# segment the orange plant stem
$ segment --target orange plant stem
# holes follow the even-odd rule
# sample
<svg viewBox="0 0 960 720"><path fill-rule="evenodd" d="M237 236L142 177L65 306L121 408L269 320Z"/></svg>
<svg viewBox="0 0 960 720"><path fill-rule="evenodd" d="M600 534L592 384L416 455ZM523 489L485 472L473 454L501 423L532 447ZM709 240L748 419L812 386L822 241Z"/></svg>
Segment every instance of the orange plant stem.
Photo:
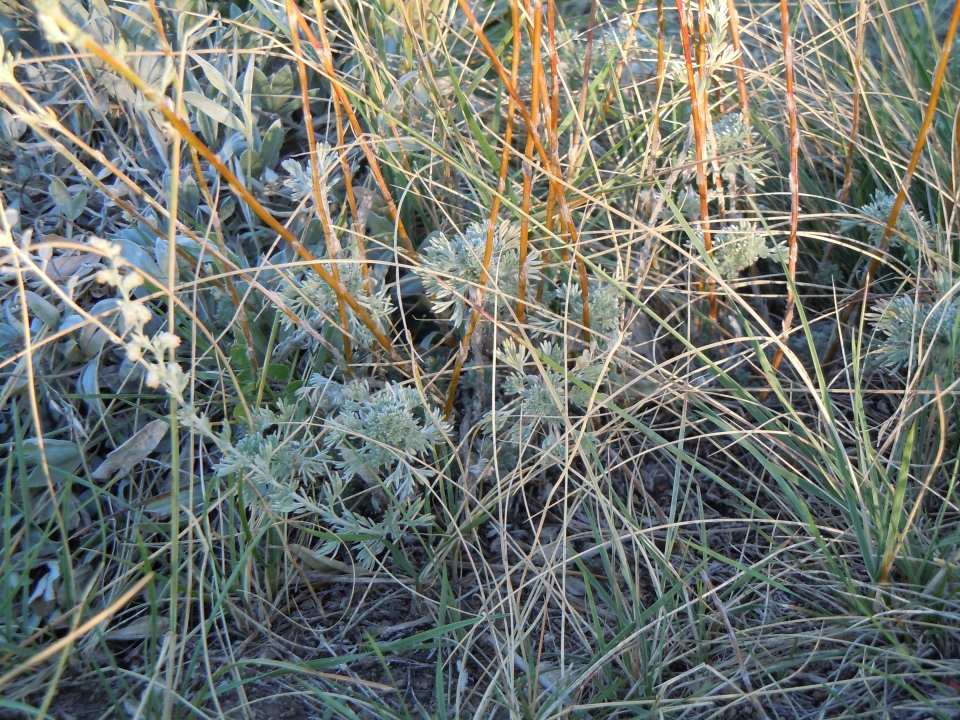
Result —
<svg viewBox="0 0 960 720"><path fill-rule="evenodd" d="M384 349L392 353L392 344L361 305L353 298L342 284L336 283L333 277L300 242L295 236L264 208L223 162L192 132L187 124L170 107L169 99L159 94L122 61L114 57L90 36L82 32L65 16L58 7L48 12L48 18L57 23L64 32L75 38L79 45L102 61L140 90L149 101L154 103L157 109L171 125L178 134L220 173L240 199L268 226L290 245L299 256L310 263L312 267L351 308L368 328Z"/></svg>
<svg viewBox="0 0 960 720"><path fill-rule="evenodd" d="M554 167L540 137L538 130L512 82L480 25L473 13L467 0L457 0L485 51L489 60L512 98L526 125L542 162L550 175L551 184L557 187L556 198L562 220L576 253L579 238L562 187L563 180L558 167ZM586 269L581 256L577 253L576 261L583 285L586 286ZM589 339L589 307L584 305L584 338ZM546 98L543 105L547 105Z"/></svg>
<svg viewBox="0 0 960 720"><path fill-rule="evenodd" d="M525 307L527 276L527 266L533 166L533 156L534 146L532 133L528 129L522 167L523 181L520 228L519 255L520 275L518 281L518 296L517 313L518 321L522 323L525 319ZM539 74L543 65L535 60L540 56L540 47L542 15L539 0L532 3L532 13L533 25L530 32L532 51L532 64L531 103L532 122L539 123L540 81ZM515 9L520 0L511 0L511 8Z"/></svg>
<svg viewBox="0 0 960 720"><path fill-rule="evenodd" d="M637 5L631 17L629 28L629 32L626 39L623 44L623 49L615 70L613 84L608 92L601 112L601 116L605 116L609 110L616 93L616 89L622 76L627 60L627 56L633 44L635 36L635 29L644 5L644 0L638 0ZM660 81L660 74L658 71L658 81Z"/></svg>
<svg viewBox="0 0 960 720"><path fill-rule="evenodd" d="M732 45L736 54L735 67L742 117L748 128L750 124L749 115L749 97L746 85L740 36L739 17L734 0L727 0L727 5L729 20L729 27Z"/></svg>
<svg viewBox="0 0 960 720"><path fill-rule="evenodd" d="M306 67L303 59L295 15L295 6L293 0L287 0L288 12L293 50L296 60L300 83L304 127L307 133L316 208L324 231L328 256L330 260L330 272L335 282L339 285L341 281L337 264L338 244L328 210L327 194L319 174L319 158L309 99L309 91ZM352 354L347 311L343 298L338 296L337 301L341 324L345 359L348 366L352 365Z"/></svg>
<svg viewBox="0 0 960 720"><path fill-rule="evenodd" d="M314 4L320 38L319 43L298 7L294 6L300 24L318 55L336 96L346 112L352 129L368 161L371 171L385 201L392 220L396 223L398 235L409 253L415 253L413 245L407 233L381 170L376 154L372 150L363 132L358 119L337 76L333 63L333 56L326 31L321 0L314 0Z"/></svg>
<svg viewBox="0 0 960 720"><path fill-rule="evenodd" d="M575 262L581 287L581 296L583 308L583 340L589 341L590 316L589 311L589 287L585 264L578 252L579 239L565 197L565 190L562 185L563 175L559 157L559 58L556 40L556 7L555 0L548 0L548 35L551 69L550 106L549 113L545 113L547 121L552 168L557 181L550 185L551 193L548 197L547 214L547 230L551 230L552 220L552 199L556 202L563 226L575 253ZM566 250L566 244L562 244L562 258L565 263L569 262L569 256Z"/></svg>
<svg viewBox="0 0 960 720"><path fill-rule="evenodd" d="M492 259L493 246L501 198L505 191L506 179L511 148L515 104L512 98L508 102L507 116L504 134L504 141L496 193L493 198L488 224L482 264L483 271L477 293L477 305L472 311L465 334L462 340L446 397L444 412L447 419L451 416L457 387L462 368L469 354L469 346L479 320L486 285L490 278L489 270ZM511 77L515 83L519 71L520 53L519 13L516 0L510 4L513 30L513 45Z"/></svg>
<svg viewBox="0 0 960 720"><path fill-rule="evenodd" d="M786 80L786 100L789 119L789 139L790 159L789 186L791 201L789 232L788 274L790 281L787 290L787 298L781 336L783 344L787 341L793 318L796 300L794 291L798 250L799 187L798 168L799 132L797 118L794 85L794 70L792 41L790 37L788 0L780 0L780 7ZM783 355L783 345L778 345L772 365L773 371L777 371Z"/></svg>
<svg viewBox="0 0 960 720"><path fill-rule="evenodd" d="M861 289L844 309L840 319L840 333L845 327L854 308L864 304L868 299L870 279L878 268L883 254L888 244L924 148L927 136L934 120L944 77L960 17L960 0L956 0L934 76L930 95L924 117L911 158L902 181L875 256L871 261L865 274ZM840 340L838 336L832 344L824 362L831 362L839 347Z"/></svg>
<svg viewBox="0 0 960 720"><path fill-rule="evenodd" d="M854 84L852 102L852 114L850 136L846 152L843 183L839 197L839 201L842 205L846 202L852 182L852 170L855 147L858 132L860 108L862 92L861 77L861 65L864 48L867 0L860 0L856 32L856 43L853 72ZM831 244L827 250L828 254L835 245Z"/></svg>
<svg viewBox="0 0 960 720"><path fill-rule="evenodd" d="M696 156L697 160L696 171L698 185L701 215L700 225L704 236L704 244L708 255L712 257L712 239L708 216L708 197L704 162L705 156L705 125L700 113L700 103L693 63L686 12L682 0L676 0L689 89L691 96L691 112ZM717 317L716 299L713 293L713 281L708 279L709 289L710 317L715 322ZM701 289L703 281L701 277L700 284Z"/></svg>

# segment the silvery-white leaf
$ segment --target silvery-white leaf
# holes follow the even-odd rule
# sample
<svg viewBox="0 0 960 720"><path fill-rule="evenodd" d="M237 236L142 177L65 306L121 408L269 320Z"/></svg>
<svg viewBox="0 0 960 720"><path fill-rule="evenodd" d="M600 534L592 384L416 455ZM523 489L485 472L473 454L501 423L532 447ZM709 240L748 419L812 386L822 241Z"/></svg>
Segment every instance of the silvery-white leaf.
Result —
<svg viewBox="0 0 960 720"><path fill-rule="evenodd" d="M93 473L93 478L104 480L127 474L139 462L147 457L157 446L170 427L166 420L157 419L149 423L136 433L132 437L109 454L102 464Z"/></svg>
<svg viewBox="0 0 960 720"><path fill-rule="evenodd" d="M243 133L245 129L243 122L232 113L224 107L198 93L189 91L183 93L183 99L199 111L220 123L236 131Z"/></svg>
<svg viewBox="0 0 960 720"><path fill-rule="evenodd" d="M61 179L54 177L51 181L49 188L50 195L54 202L57 208L68 220L73 221L77 219L86 207L87 199L86 189L82 189L74 195L68 189Z"/></svg>
<svg viewBox="0 0 960 720"><path fill-rule="evenodd" d="M51 439L44 439L42 453L40 448L40 444L34 437L23 441L20 447L23 459L27 466L31 468L25 483L28 488L41 488L47 486L47 474L43 467L44 457L50 473L50 479L55 482L64 480L68 474L72 474L80 467L82 460L81 448L74 442L65 440Z"/></svg>
<svg viewBox="0 0 960 720"><path fill-rule="evenodd" d="M36 293L31 291L26 291L25 293L30 311L45 324L53 330L58 330L61 321L60 311L50 302Z"/></svg>

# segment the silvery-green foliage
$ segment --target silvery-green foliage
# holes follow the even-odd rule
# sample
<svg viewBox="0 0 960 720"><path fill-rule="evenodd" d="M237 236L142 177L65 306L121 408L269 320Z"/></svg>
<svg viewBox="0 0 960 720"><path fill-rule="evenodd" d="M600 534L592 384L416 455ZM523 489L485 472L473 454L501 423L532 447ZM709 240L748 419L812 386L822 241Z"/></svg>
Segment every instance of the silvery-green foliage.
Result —
<svg viewBox="0 0 960 720"><path fill-rule="evenodd" d="M365 281L355 248L342 250L336 266L341 283L346 287L347 291L366 311L380 329L385 332L390 326L390 315L393 310L393 305L380 279L373 272ZM289 308L301 318L312 326L331 321L339 326L340 318L337 295L331 286L310 270L306 270L294 284L285 285L283 292ZM352 309L346 307L349 325L348 332L362 346L369 347L377 344L371 331L357 316ZM285 315L281 321L285 328L292 329L293 321ZM325 260L324 265L328 271L332 271L333 264Z"/></svg>
<svg viewBox="0 0 960 720"><path fill-rule="evenodd" d="M313 160L308 160L305 169L299 161L293 158L288 158L282 162L281 166L289 175L283 179L283 185L290 194L293 201L299 203L305 198L312 198L315 193L313 178ZM317 145L317 170L322 194L329 191L334 182L337 171L341 166L337 155L328 144L322 143Z"/></svg>
<svg viewBox="0 0 960 720"><path fill-rule="evenodd" d="M747 186L752 187L762 183L765 173L770 169L770 161L758 134L752 132L739 111L729 113L713 124L713 135L715 139L719 166L721 176L727 185L735 185L739 176Z"/></svg>
<svg viewBox="0 0 960 720"><path fill-rule="evenodd" d="M327 416L334 412L339 411L344 405L361 402L370 397L370 389L367 380L351 380L344 383L338 382L319 373L314 373L310 378L307 384L298 391L299 396L307 398L312 405L318 408Z"/></svg>
<svg viewBox="0 0 960 720"><path fill-rule="evenodd" d="M489 274L484 273L483 262L489 226L487 222L470 224L465 231L450 238L440 232L432 234L422 249L422 265L416 269L423 280L428 295L432 296L434 310L438 315L449 316L455 325L463 327L473 306L479 304L480 287L484 287L483 308L491 313L498 303L502 307L517 296L520 270L519 255L519 229L517 225L502 220L494 231ZM527 289L535 288L536 263L531 256L527 264Z"/></svg>
<svg viewBox="0 0 960 720"><path fill-rule="evenodd" d="M602 364L597 346L593 344L574 359L573 366L569 367L562 347L556 342L544 342L538 348L543 370L539 369L525 348L508 338L496 354L506 374L502 384L503 392L508 399L484 417L484 428L488 435L496 434L498 442L519 451L536 447L545 454L541 460L548 465L554 461L559 436L567 426L570 416L589 405L592 389L600 379ZM566 376L553 366L567 369Z"/></svg>
<svg viewBox="0 0 960 720"><path fill-rule="evenodd" d="M245 497L248 507L259 505L276 514L303 512L309 503L300 490L301 479L322 477L328 474L329 455L317 448L318 439L307 434L297 440L294 436L303 426L295 421L297 406L279 402L277 413L267 408L253 411L250 425L238 427L239 437L234 440L228 427L220 434L214 433L207 418L186 412L181 415L184 425L215 442L221 453L221 458L215 467L219 477L239 473L255 492L248 492Z"/></svg>
<svg viewBox="0 0 960 720"><path fill-rule="evenodd" d="M696 190L688 185L684 185L682 189L678 194L676 200L676 204L680 214L684 218L689 221L699 219L700 215L700 204L699 195Z"/></svg>
<svg viewBox="0 0 960 720"><path fill-rule="evenodd" d="M728 280L736 278L741 272L754 264L760 259L772 259L785 257L786 249L783 243L769 244L769 235L750 221L740 220L736 224L728 226L714 235L715 244L713 258L722 277Z"/></svg>
<svg viewBox="0 0 960 720"><path fill-rule="evenodd" d="M588 281L589 289L588 294L590 327L591 333L596 335L599 343L604 344L618 335L623 319L623 296L614 284L600 280ZM569 319L574 322L583 323L583 300L581 286L578 279L567 286L561 286L561 302L565 302L565 298L569 298Z"/></svg>
<svg viewBox="0 0 960 720"><path fill-rule="evenodd" d="M282 162L281 167L289 174L282 181L284 187L290 194L293 201L299 203L305 198L311 198L314 194L314 189L312 175L312 160L308 160L306 170L297 159L289 158Z"/></svg>
<svg viewBox="0 0 960 720"><path fill-rule="evenodd" d="M319 503L312 507L320 520L334 535L326 539L317 550L320 555L333 556L341 546L347 544L354 550L358 562L365 570L372 570L378 557L384 550L386 541L399 542L405 533L413 529L427 530L435 520L431 514L424 513L425 498L418 498L404 508L394 505L385 513L382 520L375 520L348 507L344 497L346 486L341 476L334 474L323 488ZM351 542L344 541L341 537L351 537Z"/></svg>
<svg viewBox="0 0 960 720"><path fill-rule="evenodd" d="M957 337L960 330L960 299L949 303L944 298L934 304L926 302L916 302L912 296L904 294L886 301L876 302L867 318L873 320L876 330L885 338L878 345L876 354L882 366L894 371L927 358L934 365L941 365L948 357L955 361Z"/></svg>
<svg viewBox="0 0 960 720"><path fill-rule="evenodd" d="M24 122L4 108L0 108L0 148L9 151L14 151L20 139L26 131L26 125Z"/></svg>
<svg viewBox="0 0 960 720"><path fill-rule="evenodd" d="M409 502L434 473L426 463L427 457L451 431L450 425L443 420L440 412L429 404L417 390L391 382L379 391L371 392L365 380L336 388L333 382L315 377L309 383L315 388L322 386L329 398L339 400L337 414L327 418L326 425L329 432L327 447L339 456L337 463L346 481L359 477L371 485L380 477L400 502Z"/></svg>
<svg viewBox="0 0 960 720"><path fill-rule="evenodd" d="M848 231L856 227L865 227L873 245L879 244L894 206L895 196L883 191L877 191L871 202L859 208L860 217L845 218L840 224L841 231ZM908 202L901 205L890 240L891 244L903 247L926 247L933 240L935 231L926 218Z"/></svg>

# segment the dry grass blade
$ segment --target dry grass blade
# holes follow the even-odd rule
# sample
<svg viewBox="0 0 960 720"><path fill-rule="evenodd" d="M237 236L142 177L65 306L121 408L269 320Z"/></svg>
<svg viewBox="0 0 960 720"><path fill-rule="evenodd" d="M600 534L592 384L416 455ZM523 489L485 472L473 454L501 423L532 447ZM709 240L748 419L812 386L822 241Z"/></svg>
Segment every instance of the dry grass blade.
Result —
<svg viewBox="0 0 960 720"><path fill-rule="evenodd" d="M307 134L311 173L314 191L314 199L317 214L320 220L326 240L327 253L330 260L330 272L336 287L342 287L337 261L339 246L330 214L326 188L327 178L320 178L320 168L321 158L318 151L310 103L307 73L300 45L297 17L299 11L292 0L287 0L287 12L290 24L292 43L297 64L304 121ZM344 298L338 294L337 302L341 322L344 353L348 367L353 364L349 332L349 322ZM362 237L357 237L357 245L362 245ZM335 152L340 155L342 150L338 147Z"/></svg>
<svg viewBox="0 0 960 720"><path fill-rule="evenodd" d="M713 0L643 3L562 2L202 0L43 0L37 14L0 0L0 576L0 717L194 718L322 717L326 720L624 718L953 718L960 665L959 552L960 248L954 241L957 115L954 2ZM869 269L873 301L858 327L845 332L844 365L822 364L840 313ZM383 352L402 338L403 357Z"/></svg>
<svg viewBox="0 0 960 720"><path fill-rule="evenodd" d="M324 69L336 95L339 106L345 110L352 128L370 165L378 186L386 203L392 219L396 225L397 231L405 247L410 253L415 254L415 250L400 216L381 170L379 161L366 139L349 99L339 81L333 63L332 54L323 17L322 3L318 0L314 0L314 6L317 17L320 41L314 36L300 10L295 5L294 9L300 22L324 65Z"/></svg>
<svg viewBox="0 0 960 720"><path fill-rule="evenodd" d="M229 184L238 197L266 224L288 243L299 256L308 262L317 273L351 309L367 327L387 353L393 353L392 343L374 322L364 308L347 292L345 287L337 283L330 272L325 269L290 231L285 228L275 217L261 205L245 186L226 166L190 129L187 125L170 107L166 98L161 97L124 63L117 59L90 36L82 33L58 8L50 12L49 19L57 23L83 47L112 68L157 104L157 108L182 138L212 165Z"/></svg>
<svg viewBox="0 0 960 720"><path fill-rule="evenodd" d="M838 201L842 204L847 201L853 177L853 159L859 130L861 97L862 93L861 80L861 67L864 48L867 10L868 4L865 0L861 0L857 17L855 36L855 46L853 62L853 76L854 82L852 102L852 115L850 137L846 152L843 181Z"/></svg>
<svg viewBox="0 0 960 720"><path fill-rule="evenodd" d="M729 17L729 26L733 48L736 54L735 64L737 84L742 114L748 124L750 115L749 102L749 94L746 84L740 33L740 23L735 0L727 0L727 9Z"/></svg>
<svg viewBox="0 0 960 720"><path fill-rule="evenodd" d="M115 615L131 601L153 578L153 574L149 573L140 579L130 588L108 606L89 619L74 628L61 638L0 677L0 687L7 685L19 675L73 644L80 638Z"/></svg>
<svg viewBox="0 0 960 720"><path fill-rule="evenodd" d="M696 174L700 208L699 226L701 230L706 251L712 258L713 252L712 232L710 226L706 172L706 119L702 115L705 106L705 98L701 100L697 79L694 70L686 8L681 0L677 0L677 7L687 80L690 96L691 118L696 157ZM717 316L716 298L713 289L713 278L707 277L711 321L716 322ZM698 287L703 288L703 278L701 274ZM704 67L702 59L699 66Z"/></svg>
<svg viewBox="0 0 960 720"><path fill-rule="evenodd" d="M854 310L866 304L869 294L870 281L879 267L907 196L914 173L918 165L935 117L940 94L958 25L960 21L960 0L954 4L937 65L933 76L931 90L922 121L909 162L907 166L878 244L864 274L860 289L841 311L839 322L841 335ZM840 336L833 341L824 361L830 363L835 356L840 344Z"/></svg>
<svg viewBox="0 0 960 720"><path fill-rule="evenodd" d="M512 152L513 125L515 109L514 99L510 97L508 104L498 180L487 225L480 280L477 290L476 307L472 310L464 336L461 341L446 398L444 409L444 415L448 420L452 414L456 392L463 366L468 356L471 342L479 320L486 286L491 279L490 270L502 196L505 190L510 157ZM511 6L512 29L513 33L512 48L511 81L515 86L520 62L520 47L521 41L519 12L515 1ZM522 293L525 285L518 283ZM521 260L521 269L523 265L524 256Z"/></svg>
<svg viewBox="0 0 960 720"><path fill-rule="evenodd" d="M781 335L783 342L787 341L792 326L796 300L795 291L798 248L799 198L799 180L798 155L800 139L796 108L793 47L790 32L790 18L787 0L780 0L780 10L785 79L785 100L787 109L789 129L788 141L790 164L788 183L790 195L790 205L788 245L788 279L787 296ZM777 372L783 356L782 346L778 346L772 364L773 372Z"/></svg>
<svg viewBox="0 0 960 720"><path fill-rule="evenodd" d="M578 251L578 236L566 198L558 158L550 156L544 146L538 128L498 58L496 52L490 43L466 0L457 0L485 50L490 61L514 102L526 125L528 133L550 177L552 195L556 200L560 213L563 227L574 249L575 261L581 282L581 291L584 295L583 324L584 340L588 339L590 326L587 278L585 265ZM545 92L542 99L545 106L552 101ZM542 71L539 75L541 84L546 83ZM541 58L535 58L535 62L542 62Z"/></svg>

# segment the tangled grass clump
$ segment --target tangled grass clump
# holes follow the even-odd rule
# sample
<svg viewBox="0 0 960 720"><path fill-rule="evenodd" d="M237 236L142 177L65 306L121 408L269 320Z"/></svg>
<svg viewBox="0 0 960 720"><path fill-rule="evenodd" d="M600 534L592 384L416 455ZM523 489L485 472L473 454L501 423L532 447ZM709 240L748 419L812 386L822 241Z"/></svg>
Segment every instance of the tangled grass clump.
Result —
<svg viewBox="0 0 960 720"><path fill-rule="evenodd" d="M958 448L958 262L955 142L958 7L942 0L901 3L718 2L666 4L374 0L365 4L293 0L0 0L0 579L0 717L22 718L594 718L956 718L960 712Z"/></svg>

